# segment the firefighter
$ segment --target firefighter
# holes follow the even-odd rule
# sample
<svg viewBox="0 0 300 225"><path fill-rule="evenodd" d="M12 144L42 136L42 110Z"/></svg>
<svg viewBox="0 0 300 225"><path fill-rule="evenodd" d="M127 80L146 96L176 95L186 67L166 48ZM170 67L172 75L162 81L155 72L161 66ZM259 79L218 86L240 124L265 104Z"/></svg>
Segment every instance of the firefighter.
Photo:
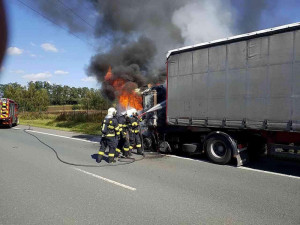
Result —
<svg viewBox="0 0 300 225"><path fill-rule="evenodd" d="M142 143L140 129L140 123L142 120L138 118L137 111L136 109L132 109L130 112L130 133L130 154L135 144L137 150L137 154L143 154Z"/></svg>
<svg viewBox="0 0 300 225"><path fill-rule="evenodd" d="M125 111L120 114L117 119L118 119L119 126L120 136L116 150L116 156L119 156L122 150L123 155L126 157L130 156L129 155L129 140L128 125L127 120L128 122L127 116L127 112Z"/></svg>
<svg viewBox="0 0 300 225"><path fill-rule="evenodd" d="M115 116L116 114L116 109L114 108L108 108L108 113L104 119L102 125L102 137L100 143L100 149L98 155L97 162L100 163L104 155L105 150L107 146L109 147L108 162L109 163L116 162L114 159L115 155L116 145L116 139L120 134L119 130L119 126Z"/></svg>

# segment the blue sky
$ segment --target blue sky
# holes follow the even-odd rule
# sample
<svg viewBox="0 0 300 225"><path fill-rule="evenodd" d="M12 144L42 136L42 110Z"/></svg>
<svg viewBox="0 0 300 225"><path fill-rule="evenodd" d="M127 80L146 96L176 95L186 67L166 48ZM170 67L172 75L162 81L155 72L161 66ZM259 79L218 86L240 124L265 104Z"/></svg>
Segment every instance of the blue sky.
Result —
<svg viewBox="0 0 300 225"><path fill-rule="evenodd" d="M74 87L80 87L99 88L99 84L94 80L87 77L85 69L89 62L90 58L95 52L93 47L88 44L89 41L84 37L81 37L82 41L66 31L52 24L29 9L26 8L14 0L6 1L9 23L9 49L4 62L0 79L0 83L4 84L11 82L17 82L25 86L29 80L41 80L63 85L68 85Z"/></svg>
<svg viewBox="0 0 300 225"><path fill-rule="evenodd" d="M2 66L1 70L0 83L3 84L13 82L17 82L23 85L32 80L48 81L53 84L58 84L79 87L100 88L95 79L87 77L85 70L89 63L90 59L96 52L95 48L90 45L105 46L105 43L100 40L94 40L90 34L90 38L85 35L80 35L81 40L75 37L67 31L56 26L31 10L25 7L16 0L5 0L7 8L9 23L9 36L8 53ZM300 6L300 0L279 0L277 4L272 11L272 16L269 12L263 15L259 29L264 29L289 23L300 22L300 16L299 12ZM92 13L84 16L89 22L93 23Z"/></svg>

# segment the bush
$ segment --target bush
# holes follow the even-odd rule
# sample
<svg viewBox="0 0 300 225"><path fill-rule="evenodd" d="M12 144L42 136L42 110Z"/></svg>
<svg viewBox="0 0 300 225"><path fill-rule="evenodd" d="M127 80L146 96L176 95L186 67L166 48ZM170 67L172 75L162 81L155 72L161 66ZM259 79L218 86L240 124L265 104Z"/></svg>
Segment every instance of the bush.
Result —
<svg viewBox="0 0 300 225"><path fill-rule="evenodd" d="M56 121L64 121L81 122L90 122L101 123L104 118L105 115L101 114L103 113L93 113L87 114L87 112L77 112L73 111L75 112L64 112L57 116L55 120Z"/></svg>
<svg viewBox="0 0 300 225"><path fill-rule="evenodd" d="M43 119L53 119L57 116L53 114L51 114L40 112L21 112L18 117L26 120L30 120Z"/></svg>
<svg viewBox="0 0 300 225"><path fill-rule="evenodd" d="M81 106L79 105L72 105L72 110L77 110L81 109Z"/></svg>

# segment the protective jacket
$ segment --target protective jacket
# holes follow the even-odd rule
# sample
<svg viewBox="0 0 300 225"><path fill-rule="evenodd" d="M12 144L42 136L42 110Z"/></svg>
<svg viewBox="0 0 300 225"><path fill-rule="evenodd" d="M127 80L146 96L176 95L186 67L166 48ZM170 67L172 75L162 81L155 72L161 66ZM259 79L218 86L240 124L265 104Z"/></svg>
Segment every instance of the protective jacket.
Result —
<svg viewBox="0 0 300 225"><path fill-rule="evenodd" d="M101 162L102 159L104 155L105 151L106 148L109 147L109 152L108 156L109 162L113 162L114 160L117 142L117 138L120 134L118 122L116 118L112 116L108 115L104 118L102 125L101 132L102 130L102 137L100 143L100 148L98 154L97 162Z"/></svg>
<svg viewBox="0 0 300 225"><path fill-rule="evenodd" d="M107 115L104 119L102 125L102 137L114 137L120 135L119 125L117 119L115 117L109 116Z"/></svg>
<svg viewBox="0 0 300 225"><path fill-rule="evenodd" d="M133 133L139 133L140 129L140 123L142 120L143 119L136 117L138 116L134 116L130 118L130 126L129 124L130 128L130 131Z"/></svg>
<svg viewBox="0 0 300 225"><path fill-rule="evenodd" d="M130 121L129 127L130 139L130 150L134 148L134 146L136 147L138 155L139 154L143 154L142 143L142 138L140 132L140 122L143 120L137 117L138 116L134 116L132 117L131 117L129 121Z"/></svg>
<svg viewBox="0 0 300 225"><path fill-rule="evenodd" d="M122 115L117 118L118 119L120 135L120 140L119 138L118 144L116 150L116 155L117 155L123 151L123 154L126 158L129 154L129 142L128 125L128 121L126 116L124 115Z"/></svg>

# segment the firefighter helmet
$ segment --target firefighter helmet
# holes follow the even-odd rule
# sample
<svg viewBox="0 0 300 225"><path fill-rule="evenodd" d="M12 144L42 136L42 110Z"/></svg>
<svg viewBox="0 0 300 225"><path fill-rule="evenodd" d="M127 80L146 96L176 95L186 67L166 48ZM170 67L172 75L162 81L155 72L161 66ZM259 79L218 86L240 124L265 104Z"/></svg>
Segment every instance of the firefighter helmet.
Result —
<svg viewBox="0 0 300 225"><path fill-rule="evenodd" d="M129 118L130 117L132 116L132 109L128 109L130 110L127 110L127 114Z"/></svg>
<svg viewBox="0 0 300 225"><path fill-rule="evenodd" d="M116 115L116 111L117 112L115 108L112 107L108 109L108 114L109 116L113 116Z"/></svg>
<svg viewBox="0 0 300 225"><path fill-rule="evenodd" d="M137 115L137 111L134 107L132 110L132 115Z"/></svg>

